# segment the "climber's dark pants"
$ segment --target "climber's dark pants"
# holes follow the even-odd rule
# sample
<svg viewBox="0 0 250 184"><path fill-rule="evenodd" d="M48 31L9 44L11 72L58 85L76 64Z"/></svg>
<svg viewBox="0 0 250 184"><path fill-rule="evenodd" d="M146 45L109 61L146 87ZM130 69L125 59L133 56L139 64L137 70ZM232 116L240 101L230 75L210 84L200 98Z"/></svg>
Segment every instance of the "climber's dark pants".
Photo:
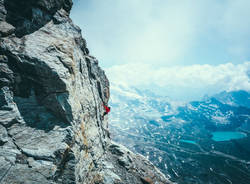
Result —
<svg viewBox="0 0 250 184"><path fill-rule="evenodd" d="M109 113L105 112L104 113L102 117L102 120L104 120L104 116L108 114Z"/></svg>

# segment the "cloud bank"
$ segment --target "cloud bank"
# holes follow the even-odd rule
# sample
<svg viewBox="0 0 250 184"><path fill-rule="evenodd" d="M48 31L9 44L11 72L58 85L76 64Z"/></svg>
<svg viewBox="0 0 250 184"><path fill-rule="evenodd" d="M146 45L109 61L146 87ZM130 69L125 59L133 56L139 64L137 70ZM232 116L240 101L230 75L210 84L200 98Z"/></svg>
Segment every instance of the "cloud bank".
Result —
<svg viewBox="0 0 250 184"><path fill-rule="evenodd" d="M108 76L111 81L148 89L176 99L183 99L187 100L200 98L206 94L210 95L224 90L228 91L242 89L250 91L249 79L250 73L249 62L242 63L250 60L250 54L249 50L250 46L250 13L249 9L250 5L250 1L244 0L210 0L206 1L188 0L177 1L173 0L107 0L103 1L99 0L74 0L74 4L71 16L74 22L82 28L84 38L86 38L91 53L99 59L99 64L107 69Z"/></svg>
<svg viewBox="0 0 250 184"><path fill-rule="evenodd" d="M250 62L246 62L242 64L234 64L230 63L222 64L215 66L207 64L203 65L180 66L166 67L157 68L152 65L139 63L120 65L106 68L106 72L108 76L112 83L125 85L149 89L159 94L168 96L174 99L179 100L197 100L201 98L205 95L212 95L219 92L224 91L243 90L250 91Z"/></svg>

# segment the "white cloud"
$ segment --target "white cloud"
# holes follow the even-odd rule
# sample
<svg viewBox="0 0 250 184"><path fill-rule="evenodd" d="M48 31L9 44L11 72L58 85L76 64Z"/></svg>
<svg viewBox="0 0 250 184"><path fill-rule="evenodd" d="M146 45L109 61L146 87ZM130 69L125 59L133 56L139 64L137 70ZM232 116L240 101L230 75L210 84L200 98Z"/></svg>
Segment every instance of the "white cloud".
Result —
<svg viewBox="0 0 250 184"><path fill-rule="evenodd" d="M148 88L154 91L171 97L175 99L190 100L194 99L198 99L202 97L207 94L210 95L226 90L226 91L241 90L239 89L250 91L250 81L249 76L250 66L250 62L246 62L244 63L235 65L231 63L221 64L216 66L208 65L199 65L183 66L165 67L157 68L152 65L139 63L120 65L105 69L109 78L112 83L121 84L125 84L130 86L134 86L144 88Z"/></svg>
<svg viewBox="0 0 250 184"><path fill-rule="evenodd" d="M75 0L75 4L71 16L76 24L80 25L83 30L83 35L86 39L91 53L99 59L100 66L111 66L107 70L110 81L122 83L139 87L150 88L154 91L160 92L175 98L190 99L198 98L206 94L212 94L224 90L237 90L239 89L250 90L249 80L250 70L249 62L241 63L250 60L249 47L250 49L250 13L249 9L250 5L250 1L244 0L210 0L206 1L186 0L177 1L173 0L107 0L103 1L99 0ZM227 62L229 61L233 61L232 64Z"/></svg>
<svg viewBox="0 0 250 184"><path fill-rule="evenodd" d="M250 5L250 1L244 0L229 0L226 7L222 7L221 9L223 12L221 19L219 20L218 21L216 25L218 28L220 35L224 38L226 42L228 42L227 48L228 52L234 56L238 56L240 59L249 53L249 44L250 22L250 18L249 20L250 13L249 9Z"/></svg>
<svg viewBox="0 0 250 184"><path fill-rule="evenodd" d="M103 1L97 0L75 0L75 5L72 12L72 18L83 29L84 37L86 37L91 53L101 60L101 65L109 63L109 67L116 64L121 64L137 62L162 65L160 66L172 66L178 64L203 64L204 62L199 56L199 54L204 54L208 57L213 58L210 62L214 64L217 62L223 63L229 60L246 60L249 55L248 51L250 46L250 18L250 11L248 10L250 6L250 1L244 0L226 0L221 1L215 0L204 1L186 0L179 1L167 0L107 0ZM205 52L200 53L200 48Z"/></svg>
<svg viewBox="0 0 250 184"><path fill-rule="evenodd" d="M167 3L161 0L130 0L126 1L120 0L113 0L99 1L95 0L90 3L89 8L84 11L77 13L74 10L72 17L77 21L83 21L80 25L85 24L88 29L85 31L91 51L102 59L106 61L112 60L119 63L136 62L148 62L157 61L160 63L169 61L174 61L186 51L191 43L194 33L194 28L192 22L192 17L194 17L193 5L185 1L181 4L171 2ZM88 19L77 18L80 14Z"/></svg>

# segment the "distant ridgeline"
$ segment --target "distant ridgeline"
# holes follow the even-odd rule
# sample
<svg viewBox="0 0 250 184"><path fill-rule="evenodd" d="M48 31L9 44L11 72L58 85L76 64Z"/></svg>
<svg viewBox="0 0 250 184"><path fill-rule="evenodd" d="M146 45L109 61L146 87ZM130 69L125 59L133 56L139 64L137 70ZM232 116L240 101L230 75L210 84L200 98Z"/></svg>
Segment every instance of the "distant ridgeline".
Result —
<svg viewBox="0 0 250 184"><path fill-rule="evenodd" d="M167 175L171 176L171 180L175 181L180 184L195 183L201 184L206 183L212 183L221 184L230 183L245 184L250 182L250 169L249 165L250 161L250 96L249 92L244 91L224 92L205 99L202 101L196 101L185 104L173 101L168 98L155 95L151 95L151 93L133 88L126 88L122 86L116 86L112 88L111 103L113 110L111 114L111 134L115 140L142 154L155 164Z"/></svg>

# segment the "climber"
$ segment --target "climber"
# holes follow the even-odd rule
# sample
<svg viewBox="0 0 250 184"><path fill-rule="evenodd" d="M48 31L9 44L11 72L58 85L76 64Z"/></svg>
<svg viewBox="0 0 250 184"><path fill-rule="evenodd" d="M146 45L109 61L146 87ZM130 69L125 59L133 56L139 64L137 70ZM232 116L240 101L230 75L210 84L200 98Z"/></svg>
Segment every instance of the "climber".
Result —
<svg viewBox="0 0 250 184"><path fill-rule="evenodd" d="M109 107L104 104L103 104L105 111L103 117L109 113L111 109L111 107Z"/></svg>

